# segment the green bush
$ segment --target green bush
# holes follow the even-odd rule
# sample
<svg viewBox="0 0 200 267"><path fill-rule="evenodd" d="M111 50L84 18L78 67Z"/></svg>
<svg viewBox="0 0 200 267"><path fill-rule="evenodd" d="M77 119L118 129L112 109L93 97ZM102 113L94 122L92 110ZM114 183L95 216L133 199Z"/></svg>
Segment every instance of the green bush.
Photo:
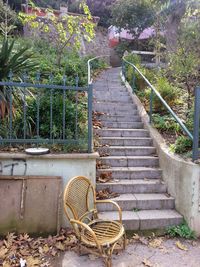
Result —
<svg viewBox="0 0 200 267"><path fill-rule="evenodd" d="M172 148L172 151L176 153L181 154L185 153L192 149L192 143L191 139L187 138L189 137L184 136L180 136L176 139L175 143Z"/></svg>
<svg viewBox="0 0 200 267"><path fill-rule="evenodd" d="M183 223L177 226L174 226L168 227L166 233L171 237L181 237L187 239L195 239L196 237L195 232L189 228L189 227L185 221Z"/></svg>
<svg viewBox="0 0 200 267"><path fill-rule="evenodd" d="M67 139L74 139L76 138L75 134L77 129L77 134L78 139L86 139L87 135L87 103L85 97L78 93L78 99L77 111L76 108L76 92L67 92L66 100L65 105L66 105L65 120L66 125L65 130ZM50 136L50 91L46 90L40 91L39 98L40 134L40 138L48 139ZM63 139L63 94L58 90L53 92L52 104L53 123L52 132L52 137L56 139ZM37 97L27 97L26 121L27 135L28 138L37 138L37 131L36 127L37 123ZM24 127L23 120L24 116L23 109L16 109L15 115L13 119L13 138L23 138L23 131ZM0 129L0 135L2 138L6 138L9 129L5 126L10 124L7 117L2 123ZM77 127L76 129L76 111L77 113Z"/></svg>
<svg viewBox="0 0 200 267"><path fill-rule="evenodd" d="M153 123L154 127L161 131L162 132L175 134L174 133L178 134L181 130L181 129L179 125L172 116L166 115L160 116L162 115L157 114L153 114Z"/></svg>
<svg viewBox="0 0 200 267"><path fill-rule="evenodd" d="M148 80L152 83L155 81L155 72L154 70L143 67L141 63L141 58L139 55L131 54L127 56L126 55L126 60L135 65ZM132 85L133 79L133 75L135 75L135 83L136 89L140 91L145 89L147 84L146 83L139 73L136 70L135 72L133 68L131 65L127 65L126 63L126 77L129 83Z"/></svg>
<svg viewBox="0 0 200 267"><path fill-rule="evenodd" d="M164 77L161 77L157 79L155 86L155 87L162 97L167 103L171 108L173 108L177 105L178 101L179 94L179 89L173 85ZM158 97L154 94L153 97L153 111L156 112L164 114L168 112L167 110ZM150 98L151 90L152 89L148 88L145 91L146 97L149 101Z"/></svg>
<svg viewBox="0 0 200 267"><path fill-rule="evenodd" d="M62 85L63 83L63 75L66 75L66 85L71 86L76 85L76 78L79 77L78 84L80 86L87 86L87 60L94 56L80 57L76 52L70 51L66 51L62 59L60 69L56 63L56 52L54 48L44 41L26 38L18 38L15 45L15 49L26 46L31 48L31 53L37 57L39 63L40 79L41 84L55 84ZM44 89L40 89L30 88L26 90L26 137L33 139L37 137L37 102L39 98L40 133L40 137L45 139L50 137L50 90L46 89L44 85ZM65 103L66 107L65 119L66 123L66 139L76 139L86 140L87 136L87 99L84 92L76 92L67 90ZM53 104L53 116L52 137L56 139L63 139L63 92L59 90L54 90L52 102ZM16 89L15 92L19 91L20 97L16 99L13 111L12 132L12 138L24 138L24 129L23 94L23 90ZM0 133L0 138L8 138L9 130L9 117L8 113L1 122ZM97 71L106 67L106 63L100 58L92 63L92 70ZM65 145L61 147L63 151L76 148L77 152L88 144L84 141L82 147L79 143L79 147L70 145L70 146ZM36 81L36 72L29 69L29 76L28 80L34 84ZM14 80L19 81L19 77L13 76ZM53 78L50 83L49 77L51 73ZM76 109L76 102L78 99L78 105ZM76 117L77 119L77 128L76 125ZM77 136L74 135L77 131Z"/></svg>

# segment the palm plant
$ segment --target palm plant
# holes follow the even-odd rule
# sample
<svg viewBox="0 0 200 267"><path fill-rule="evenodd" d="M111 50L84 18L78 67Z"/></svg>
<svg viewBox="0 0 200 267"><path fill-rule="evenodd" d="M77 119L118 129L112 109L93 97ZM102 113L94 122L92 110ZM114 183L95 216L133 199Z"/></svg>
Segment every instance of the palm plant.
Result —
<svg viewBox="0 0 200 267"><path fill-rule="evenodd" d="M2 46L0 52L0 81L4 81L7 80L10 72L11 70L14 75L19 76L24 72L27 71L31 71L37 68L38 66L37 62L34 60L34 56L33 52L30 51L28 47L24 47L16 49L14 48L15 42L14 38L10 43L8 39L4 38L2 44ZM9 91L7 87L5 86L0 86L0 117L5 117L5 116L9 111ZM16 93L14 96L13 94L13 102L15 102L15 98L17 97Z"/></svg>

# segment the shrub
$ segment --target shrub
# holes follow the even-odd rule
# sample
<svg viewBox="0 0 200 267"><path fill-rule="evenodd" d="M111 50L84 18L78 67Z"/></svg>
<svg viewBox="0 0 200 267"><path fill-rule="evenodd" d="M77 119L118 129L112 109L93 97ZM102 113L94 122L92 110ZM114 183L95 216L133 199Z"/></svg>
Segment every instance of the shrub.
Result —
<svg viewBox="0 0 200 267"><path fill-rule="evenodd" d="M156 83L155 86L155 87L162 97L167 103L171 108L174 108L178 102L179 90L179 89L171 84L166 78L162 77L160 78L158 78ZM153 110L154 112L158 112L164 114L168 111L167 110L158 97L154 94L153 101ZM145 91L147 99L150 99L151 89L149 88L148 87Z"/></svg>
<svg viewBox="0 0 200 267"><path fill-rule="evenodd" d="M182 130L181 129L179 125L172 116L166 115L162 116L158 114L153 114L153 124L155 128L156 128L162 132L169 133L178 133Z"/></svg>
<svg viewBox="0 0 200 267"><path fill-rule="evenodd" d="M167 229L166 233L170 236L173 237L177 237L175 236L181 237L187 239L195 239L196 237L195 232L189 228L189 227L185 221L183 223L177 226L172 226L168 228Z"/></svg>
<svg viewBox="0 0 200 267"><path fill-rule="evenodd" d="M180 154L182 154L187 152L189 152L187 151L192 149L192 142L188 137L184 136L179 136L176 140L174 145L173 148L173 152Z"/></svg>
<svg viewBox="0 0 200 267"><path fill-rule="evenodd" d="M141 72L150 82L154 82L155 80L155 71L151 69L146 68L141 65L141 57L137 55L133 54L129 54L126 58L129 62L134 64ZM129 83L132 85L133 77L134 74L135 76L135 85L137 90L144 90L146 87L146 83L139 73L136 71L134 71L133 67L129 65L126 64L126 77Z"/></svg>

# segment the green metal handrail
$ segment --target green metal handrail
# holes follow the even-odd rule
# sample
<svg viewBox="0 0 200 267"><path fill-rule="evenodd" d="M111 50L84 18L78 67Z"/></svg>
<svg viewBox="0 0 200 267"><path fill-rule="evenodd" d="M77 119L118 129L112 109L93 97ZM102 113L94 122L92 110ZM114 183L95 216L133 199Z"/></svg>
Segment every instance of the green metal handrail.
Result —
<svg viewBox="0 0 200 267"><path fill-rule="evenodd" d="M88 74L88 85L92 84L92 80L93 81L91 77L91 62L97 59L104 57L110 57L110 55L100 55L102 56L97 56L88 60L87 62Z"/></svg>
<svg viewBox="0 0 200 267"><path fill-rule="evenodd" d="M152 111L153 97L153 93L158 97L161 102L166 108L176 121L180 126L182 129L193 142L193 136L192 134L187 128L181 120L175 113L162 97L158 91L156 89L142 73L134 64L125 59L125 57L123 57L123 63L130 64L128 65L132 66L135 71L137 71L147 84L151 89L150 100L150 115L149 113L150 119L150 124L152 121ZM122 71L125 78L126 79L125 69L124 68L124 64L122 67Z"/></svg>

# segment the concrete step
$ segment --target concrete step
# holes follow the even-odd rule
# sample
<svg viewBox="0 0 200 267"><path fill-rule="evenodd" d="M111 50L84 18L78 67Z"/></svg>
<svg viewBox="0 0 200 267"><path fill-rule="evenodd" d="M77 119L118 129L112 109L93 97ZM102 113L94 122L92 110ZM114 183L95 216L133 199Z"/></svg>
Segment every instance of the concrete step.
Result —
<svg viewBox="0 0 200 267"><path fill-rule="evenodd" d="M101 190L108 188L109 188L111 192L114 192L122 194L129 193L166 193L167 189L166 184L165 184L159 179L147 180L149 179L143 180L145 179L127 180L129 179L123 180L124 179L116 180L117 179L113 180L113 181L105 183L98 183L96 184L96 188L98 191Z"/></svg>
<svg viewBox="0 0 200 267"><path fill-rule="evenodd" d="M105 115L112 116L122 116L123 118L122 122L126 117L128 117L129 116L130 118L130 114L134 116L134 115L138 115L138 110L136 109L132 109L130 113L130 111L125 112L127 111L123 110L122 112L118 109L117 108L113 110L103 111L99 111L105 113Z"/></svg>
<svg viewBox="0 0 200 267"><path fill-rule="evenodd" d="M99 102L102 103L128 103L132 104L133 102L130 96L128 95L118 96L116 93L115 96L111 96L110 94L102 94L97 97L95 94L93 99L99 103ZM98 98L98 102L97 100Z"/></svg>
<svg viewBox="0 0 200 267"><path fill-rule="evenodd" d="M99 136L104 137L149 137L149 132L147 130L143 129L119 129L111 128L109 129L100 129L96 130L96 132Z"/></svg>
<svg viewBox="0 0 200 267"><path fill-rule="evenodd" d="M118 128L122 129L120 128L133 129L143 129L144 125L142 122L109 122L106 121L102 122L103 127L112 128Z"/></svg>
<svg viewBox="0 0 200 267"><path fill-rule="evenodd" d="M99 112L108 113L113 115L128 114L126 113L134 114L134 112L137 112L137 109L133 107L125 107L122 105L120 103L118 107L109 107L111 106L103 107L97 106L93 108L93 110Z"/></svg>
<svg viewBox="0 0 200 267"><path fill-rule="evenodd" d="M136 212L130 211L123 211L122 214L122 219L126 230L144 230L165 229L165 228L173 225L177 225L181 223L183 219L183 217L178 213L174 210L143 210L141 211ZM106 212L101 212L99 213L99 217L103 219L115 220L119 220L119 216L117 211L108 211Z"/></svg>
<svg viewBox="0 0 200 267"><path fill-rule="evenodd" d="M102 92L100 91L98 91L94 90L93 95L94 93L94 98L99 99L105 99L107 101L109 99L118 99L120 100L122 98L126 98L130 99L130 96L128 92L127 91L123 91L119 92L116 94L116 92L110 91L105 91L103 95L102 96Z"/></svg>
<svg viewBox="0 0 200 267"><path fill-rule="evenodd" d="M131 103L133 102L128 103L120 102L114 102L106 101L108 102L102 101L104 102L100 101L93 101L93 105L94 111L96 108L100 109L99 108L103 109L104 108L108 108L108 107L113 109L116 108L120 108L122 106L128 110L137 109L137 108L136 104Z"/></svg>
<svg viewBox="0 0 200 267"><path fill-rule="evenodd" d="M159 163L159 160L157 156L153 157L155 156L110 156L106 157L101 157L101 161L103 165L107 165L113 167L158 167Z"/></svg>
<svg viewBox="0 0 200 267"><path fill-rule="evenodd" d="M100 121L105 122L129 122L127 123L132 122L141 122L141 117L137 115L129 115L123 116L117 115L119 116L113 115L114 116L110 115L100 115L102 116L97 116Z"/></svg>
<svg viewBox="0 0 200 267"><path fill-rule="evenodd" d="M103 138L99 138L99 140L100 144L104 145L117 146L151 146L153 143L152 138L145 137L141 138L137 137L138 138L131 137L133 138L127 137L101 137Z"/></svg>
<svg viewBox="0 0 200 267"><path fill-rule="evenodd" d="M109 172L111 178L118 179L160 179L162 176L162 170L158 168L142 167L111 167L113 168L103 169L97 169L97 177L100 177L105 174L106 176Z"/></svg>
<svg viewBox="0 0 200 267"><path fill-rule="evenodd" d="M123 105L123 107L129 108L131 107L132 109L137 107L136 104L135 104L130 100L128 103L126 100L125 104L123 101L114 102L110 100L109 100L105 102L105 101L96 100L92 102L94 103L93 104L94 108L99 106L100 107L111 107L115 108L118 107L119 109L119 105Z"/></svg>
<svg viewBox="0 0 200 267"><path fill-rule="evenodd" d="M174 198L166 195L164 194L157 193L145 194L131 194L125 193L127 194L122 194L116 198L110 199L118 203L122 210L134 211L145 210L170 209L174 209L175 203ZM97 206L99 212L100 211L115 211L115 206L105 203L106 204L101 204Z"/></svg>
<svg viewBox="0 0 200 267"><path fill-rule="evenodd" d="M145 156L154 155L156 154L156 150L155 147L151 146L110 146L108 147L99 147L98 149L98 153L99 151L100 155L105 155L105 154L109 156Z"/></svg>

